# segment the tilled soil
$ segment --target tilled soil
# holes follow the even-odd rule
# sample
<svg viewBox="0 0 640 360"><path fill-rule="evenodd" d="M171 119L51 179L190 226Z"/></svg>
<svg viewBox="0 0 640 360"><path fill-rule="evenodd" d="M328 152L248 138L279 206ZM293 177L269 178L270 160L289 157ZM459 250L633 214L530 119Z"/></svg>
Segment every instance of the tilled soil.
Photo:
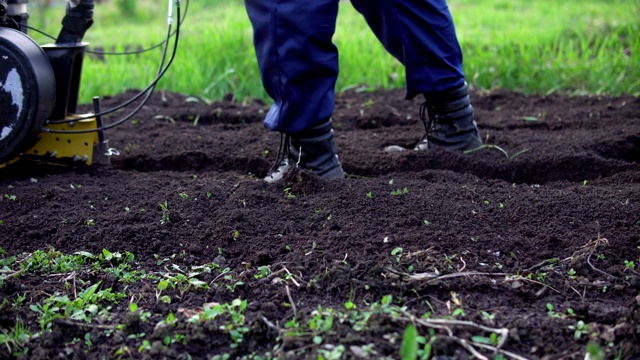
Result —
<svg viewBox="0 0 640 360"><path fill-rule="evenodd" d="M473 92L472 99L486 148L469 153L439 151L385 153L389 144L411 148L425 131L418 117L419 101L405 101L401 90L370 92L351 91L338 96L334 120L337 144L347 179L322 181L305 171L294 171L282 185L268 185L261 180L277 156L280 136L264 129L261 121L269 106L260 102L237 103L232 96L211 104L177 93L157 92L134 119L107 132L110 146L119 151L108 166L64 167L21 161L0 171L0 246L3 260L16 255L16 262L2 270L0 329L6 334L22 321L33 335L18 348L29 358L262 358L318 359L401 358L401 349L411 348L411 323L420 335L418 355L426 357L424 341L433 359L504 358L584 359L588 348L592 358L640 359L640 98L631 96L532 96L506 91ZM147 275L131 282L108 270L115 262L68 272L18 271L35 251L104 255L103 249L136 256L128 265ZM78 300L80 291L94 285L127 295L117 301L97 303L105 311L88 323L65 316L53 320L50 330L42 331L36 307L56 295ZM215 304L228 304L243 316L232 320L232 311L205 321L187 321ZM159 280L190 273L199 281L190 287L158 289ZM133 92L103 100L102 109L124 102ZM16 347L1 347L0 358L9 358ZM176 323L163 321L173 313ZM129 304L135 302L139 310L131 311ZM166 294L172 302L158 300Z"/></svg>

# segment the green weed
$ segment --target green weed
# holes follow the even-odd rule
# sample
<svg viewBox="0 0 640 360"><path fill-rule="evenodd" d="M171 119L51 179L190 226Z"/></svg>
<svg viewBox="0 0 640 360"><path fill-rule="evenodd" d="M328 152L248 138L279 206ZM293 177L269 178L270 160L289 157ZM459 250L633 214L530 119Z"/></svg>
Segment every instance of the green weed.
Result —
<svg viewBox="0 0 640 360"><path fill-rule="evenodd" d="M5 353L17 357L20 355L26 355L29 349L26 345L31 339L32 335L29 329L21 319L17 319L13 328L8 330L4 328L0 329L0 348L6 348L7 352Z"/></svg>
<svg viewBox="0 0 640 360"><path fill-rule="evenodd" d="M160 222L160 224L164 225L165 224L169 222L170 222L170 212L168 208L168 203L167 201L163 201L165 202L159 204L159 206L162 212L162 216Z"/></svg>

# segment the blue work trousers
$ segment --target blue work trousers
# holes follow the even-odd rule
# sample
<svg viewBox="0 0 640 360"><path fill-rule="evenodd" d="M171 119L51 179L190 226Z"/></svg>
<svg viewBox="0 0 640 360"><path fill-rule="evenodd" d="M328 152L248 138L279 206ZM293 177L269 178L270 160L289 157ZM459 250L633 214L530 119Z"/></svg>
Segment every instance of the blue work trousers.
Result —
<svg viewBox="0 0 640 360"><path fill-rule="evenodd" d="M338 73L338 50L331 40L335 31L339 0L245 0L246 9L253 27L256 54L264 88L274 102L264 121L265 127L271 130L294 134L314 126L330 118L334 109L335 84ZM446 0L350 0L355 9L363 15L369 26L388 52L396 58L405 66L406 78L406 98L410 99L421 93L437 93L461 86L464 82L461 50L457 39L453 22Z"/></svg>

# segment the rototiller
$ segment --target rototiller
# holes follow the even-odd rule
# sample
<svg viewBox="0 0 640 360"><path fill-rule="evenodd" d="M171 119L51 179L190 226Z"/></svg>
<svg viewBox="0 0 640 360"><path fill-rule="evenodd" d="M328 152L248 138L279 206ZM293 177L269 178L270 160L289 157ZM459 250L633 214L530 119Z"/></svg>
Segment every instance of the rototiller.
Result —
<svg viewBox="0 0 640 360"><path fill-rule="evenodd" d="M83 61L88 45L83 39L85 33L93 23L94 0L67 0L66 13L62 21L62 28L54 43L40 46L27 34L28 30L39 31L28 26L28 0L0 0L0 169L20 159L35 159L47 162L64 164L79 163L88 165L97 164L109 164L112 152L105 137L105 130L123 123L132 117L147 101L162 76L166 73L174 58L178 43L180 23L180 1L169 0L169 29L165 41L147 50L164 45L161 62L155 78L152 83L134 97L111 109L101 110L99 96L93 99L94 113L77 114L78 101ZM102 117L128 106L141 97L141 103L127 115L107 126L102 123ZM177 6L177 28L172 31L174 1ZM171 57L166 58L169 46L169 39L174 36Z"/></svg>

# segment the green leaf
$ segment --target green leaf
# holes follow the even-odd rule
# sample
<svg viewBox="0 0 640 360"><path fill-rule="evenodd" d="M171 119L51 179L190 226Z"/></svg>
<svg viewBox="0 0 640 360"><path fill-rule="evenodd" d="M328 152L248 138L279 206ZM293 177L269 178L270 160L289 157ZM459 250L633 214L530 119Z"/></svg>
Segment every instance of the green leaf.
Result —
<svg viewBox="0 0 640 360"><path fill-rule="evenodd" d="M334 320L332 316L330 316L326 318L324 323L323 324L323 331L327 332L331 330L334 322Z"/></svg>
<svg viewBox="0 0 640 360"><path fill-rule="evenodd" d="M86 302L90 301L92 298L101 282L98 282L85 290L78 295L78 296Z"/></svg>
<svg viewBox="0 0 640 360"><path fill-rule="evenodd" d="M197 288L203 287L207 285L207 283L198 279L194 278L189 278L189 283Z"/></svg>
<svg viewBox="0 0 640 360"><path fill-rule="evenodd" d="M417 338L418 336L416 328L413 324L409 324L405 330L401 347L401 360L412 360L417 359L418 343Z"/></svg>
<svg viewBox="0 0 640 360"><path fill-rule="evenodd" d="M87 309L88 312L94 316L98 313L99 309L97 305L93 304L91 304Z"/></svg>
<svg viewBox="0 0 640 360"><path fill-rule="evenodd" d="M490 339L482 336L472 336L472 341L478 343L487 344L491 344L491 343Z"/></svg>
<svg viewBox="0 0 640 360"><path fill-rule="evenodd" d="M78 255L86 257L91 259L95 259L96 257L92 254L88 252L84 251L78 251L74 253L74 255Z"/></svg>
<svg viewBox="0 0 640 360"><path fill-rule="evenodd" d="M587 352L590 356L591 359L596 360L602 360L605 358L605 354L601 347L596 343L592 342L591 342L587 344Z"/></svg>
<svg viewBox="0 0 640 360"><path fill-rule="evenodd" d="M105 260L109 261L110 260L113 258L113 254L109 251L107 249L103 249L102 252Z"/></svg>
<svg viewBox="0 0 640 360"><path fill-rule="evenodd" d="M349 301L347 301L344 305L347 310L351 310L356 308L356 306L353 302Z"/></svg>
<svg viewBox="0 0 640 360"><path fill-rule="evenodd" d="M168 284L168 280L161 280L158 284L158 289L161 291L163 291L167 289L169 282Z"/></svg>
<svg viewBox="0 0 640 360"><path fill-rule="evenodd" d="M391 295L384 295L381 301L382 306L383 305L390 305L393 300L393 296Z"/></svg>

